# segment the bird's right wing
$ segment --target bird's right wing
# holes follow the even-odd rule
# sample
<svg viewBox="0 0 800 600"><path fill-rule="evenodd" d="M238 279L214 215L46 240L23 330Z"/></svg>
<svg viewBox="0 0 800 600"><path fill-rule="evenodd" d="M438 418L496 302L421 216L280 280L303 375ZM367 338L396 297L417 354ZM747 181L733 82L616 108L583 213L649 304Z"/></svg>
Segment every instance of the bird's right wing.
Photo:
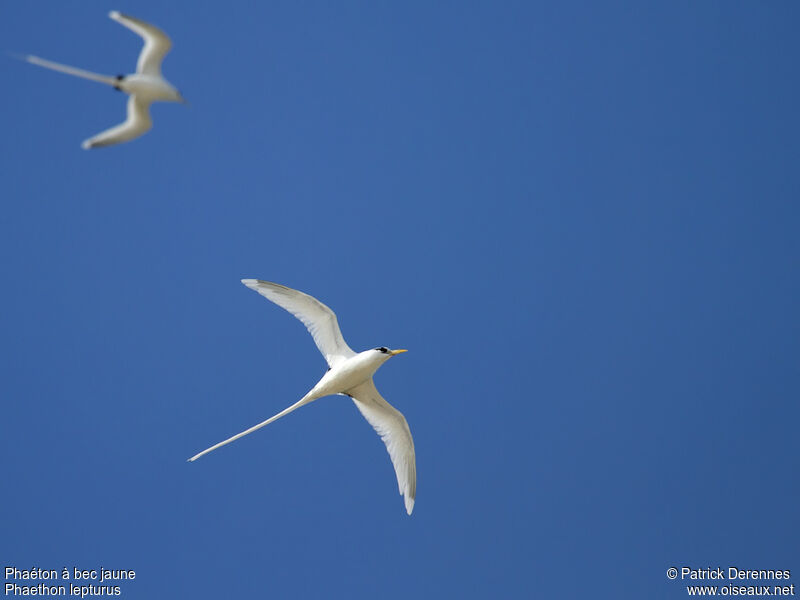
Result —
<svg viewBox="0 0 800 600"><path fill-rule="evenodd" d="M149 103L138 99L136 95L131 95L128 100L126 121L86 140L81 145L85 149L108 146L132 140L146 133L153 126L149 111Z"/></svg>
<svg viewBox="0 0 800 600"><path fill-rule="evenodd" d="M311 334L318 348L325 358L331 368L343 360L356 354L343 339L335 313L328 307L311 296L283 285L256 279L243 279L242 283L291 313L303 323Z"/></svg>
<svg viewBox="0 0 800 600"><path fill-rule="evenodd" d="M143 38L144 46L138 59L136 72L159 76L161 75L161 64L165 55L171 50L171 40L163 31L156 27L139 19L112 10L109 14L110 18L121 24Z"/></svg>
<svg viewBox="0 0 800 600"><path fill-rule="evenodd" d="M416 493L416 471L415 452L413 440L408 424L402 413L390 405L379 393L371 377L365 382L347 391L361 413L377 432L385 444L395 470L400 494L404 496L406 510L409 516L412 512Z"/></svg>

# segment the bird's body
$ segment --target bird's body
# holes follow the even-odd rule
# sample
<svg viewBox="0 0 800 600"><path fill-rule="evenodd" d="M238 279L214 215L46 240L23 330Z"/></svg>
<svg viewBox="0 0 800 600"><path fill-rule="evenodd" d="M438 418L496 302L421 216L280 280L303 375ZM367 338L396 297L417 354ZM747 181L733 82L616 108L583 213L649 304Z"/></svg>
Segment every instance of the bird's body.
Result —
<svg viewBox="0 0 800 600"><path fill-rule="evenodd" d="M180 95L177 89L162 77L160 77L145 73L134 73L117 79L116 87L122 91L130 95L134 95L149 103L157 101L172 102L178 101Z"/></svg>
<svg viewBox="0 0 800 600"><path fill-rule="evenodd" d="M416 490L416 469L414 445L410 430L404 416L381 397L374 385L372 376L387 360L406 350L393 350L383 347L356 353L344 342L335 314L326 306L314 298L296 290L265 281L248 279L241 281L247 286L289 311L304 323L329 364L329 369L315 386L300 400L274 416L197 454L189 460L193 461L202 456L261 428L305 405L324 396L339 394L349 396L362 414L383 439L395 469L400 493L405 496L405 505L409 516L413 509Z"/></svg>
<svg viewBox="0 0 800 600"><path fill-rule="evenodd" d="M56 71L106 84L130 95L128 103L126 121L99 134L83 142L82 147L86 149L113 145L132 140L146 133L152 126L149 108L150 104L157 101L186 103L179 91L161 75L161 62L171 47L171 41L165 33L156 27L141 20L113 11L108 16L143 38L144 46L140 54L135 74L112 76L104 75L58 63L30 55L22 57L25 61Z"/></svg>
<svg viewBox="0 0 800 600"><path fill-rule="evenodd" d="M374 374L390 356L370 350L361 352L339 363L335 368L331 368L314 387L309 393L315 395L315 399L327 395L340 394L349 395L349 391L371 378Z"/></svg>

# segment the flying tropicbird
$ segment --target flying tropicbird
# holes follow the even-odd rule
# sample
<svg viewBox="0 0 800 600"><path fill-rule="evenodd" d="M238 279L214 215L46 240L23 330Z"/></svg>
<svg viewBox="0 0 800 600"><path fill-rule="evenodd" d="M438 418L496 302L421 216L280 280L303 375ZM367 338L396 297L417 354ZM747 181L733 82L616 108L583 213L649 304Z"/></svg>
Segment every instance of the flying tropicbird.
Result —
<svg viewBox="0 0 800 600"><path fill-rule="evenodd" d="M122 123L88 139L81 144L84 149L113 145L132 140L146 133L153 126L149 110L150 104L155 101L177 102L186 103L179 91L168 82L161 74L161 62L171 47L171 41L165 33L156 27L133 17L127 16L115 11L110 11L109 16L144 39L144 46L139 56L135 74L126 75L107 76L54 62L30 55L20 57L27 62L68 74L104 83L130 95L127 107L127 119Z"/></svg>
<svg viewBox="0 0 800 600"><path fill-rule="evenodd" d="M317 384L299 401L270 418L193 456L189 461L193 461L208 453L255 431L307 404L324 396L338 394L349 396L361 413L377 432L385 444L395 469L400 492L405 498L405 508L410 516L414 507L416 488L416 470L414 444L406 418L380 395L375 387L372 376L382 364L395 355L406 352L405 349L392 350L382 347L356 353L347 345L342 336L335 313L329 308L311 296L296 290L274 283L252 279L243 279L242 283L297 317L306 327L329 365L329 369Z"/></svg>

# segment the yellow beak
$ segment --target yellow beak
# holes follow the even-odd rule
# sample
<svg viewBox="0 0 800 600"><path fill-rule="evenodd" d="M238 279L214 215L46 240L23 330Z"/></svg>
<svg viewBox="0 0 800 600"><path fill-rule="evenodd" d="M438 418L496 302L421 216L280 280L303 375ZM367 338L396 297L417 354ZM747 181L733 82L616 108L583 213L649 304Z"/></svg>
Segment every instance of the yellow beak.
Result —
<svg viewBox="0 0 800 600"><path fill-rule="evenodd" d="M399 349L395 350L392 350L391 353L392 356L399 354L404 353L408 351L407 349Z"/></svg>

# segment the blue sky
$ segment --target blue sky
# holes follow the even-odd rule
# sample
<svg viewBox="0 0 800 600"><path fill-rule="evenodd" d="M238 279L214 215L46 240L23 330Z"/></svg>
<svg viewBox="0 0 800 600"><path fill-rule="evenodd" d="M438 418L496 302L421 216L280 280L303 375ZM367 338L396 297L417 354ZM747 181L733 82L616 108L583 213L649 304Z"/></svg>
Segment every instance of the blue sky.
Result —
<svg viewBox="0 0 800 600"><path fill-rule="evenodd" d="M192 105L153 105L154 130L131 144L85 152L80 141L122 120L126 99L111 89L15 61L1 60L6 93L0 95L3 200L0 314L3 416L0 426L4 566L135 569L136 581L123 585L123 597L418 598L452 597L679 598L686 592L664 575L669 566L793 569L798 571L800 288L798 8L793 2L338 3L314 2L214 3L133 2L123 5L84 3L4 2L0 30L3 48L111 74L133 71L141 40L105 16L114 8L160 25L174 41L162 70ZM406 516L382 442L348 400L326 398L191 465L186 458L295 402L320 378L326 366L300 322L238 283L243 276L273 280L314 295L337 311L345 338L356 351L381 345L411 349L377 373L378 390L407 417L415 438L419 481L414 515Z"/></svg>

